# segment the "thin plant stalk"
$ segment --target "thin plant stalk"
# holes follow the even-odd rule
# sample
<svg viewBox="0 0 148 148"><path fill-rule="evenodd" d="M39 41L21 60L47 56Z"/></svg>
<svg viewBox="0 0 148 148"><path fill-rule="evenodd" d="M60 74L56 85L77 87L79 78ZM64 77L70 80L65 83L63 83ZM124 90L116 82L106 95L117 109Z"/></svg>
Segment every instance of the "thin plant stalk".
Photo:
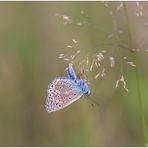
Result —
<svg viewBox="0 0 148 148"><path fill-rule="evenodd" d="M139 108L142 122L143 127L144 135L145 146L148 146L148 131L146 122L144 108L143 101L141 95L140 84L140 80L138 70L138 68L136 68L136 76L137 92L139 104ZM124 9L126 21L127 22L127 26L129 39L129 49L132 49L132 37L130 23L128 15L128 12L125 2L123 2ZM134 59L136 65L137 65L136 56L136 54L135 53L131 54L133 55L133 59Z"/></svg>

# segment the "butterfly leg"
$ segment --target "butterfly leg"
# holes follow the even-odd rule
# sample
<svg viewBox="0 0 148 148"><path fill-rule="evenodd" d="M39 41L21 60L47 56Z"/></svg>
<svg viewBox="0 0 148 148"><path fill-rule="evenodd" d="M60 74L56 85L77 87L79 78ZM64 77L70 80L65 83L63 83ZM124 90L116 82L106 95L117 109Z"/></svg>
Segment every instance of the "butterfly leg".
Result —
<svg viewBox="0 0 148 148"><path fill-rule="evenodd" d="M68 76L70 79L75 80L77 79L77 76L72 66L72 63L70 63L67 69Z"/></svg>

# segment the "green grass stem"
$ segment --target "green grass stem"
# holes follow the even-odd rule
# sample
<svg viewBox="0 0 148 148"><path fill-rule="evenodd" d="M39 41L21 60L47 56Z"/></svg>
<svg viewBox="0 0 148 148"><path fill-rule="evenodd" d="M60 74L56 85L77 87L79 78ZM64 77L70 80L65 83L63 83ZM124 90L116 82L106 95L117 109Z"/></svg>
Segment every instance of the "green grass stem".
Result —
<svg viewBox="0 0 148 148"><path fill-rule="evenodd" d="M137 67L136 68L136 72L135 70L136 76L135 74L136 78L137 92L137 93L139 104L140 115L141 117L143 129L144 134L144 138L145 146L148 146L148 132L145 116L144 107L142 98L141 94L140 85L140 79L138 70L138 66L136 58L136 53L134 52L132 53L133 57L133 58ZM123 3L124 8L125 16L127 24L128 33L129 39L129 49L132 49L133 45L132 41L132 37L130 23L128 15L128 11L125 3L127 2L123 2L124 4Z"/></svg>

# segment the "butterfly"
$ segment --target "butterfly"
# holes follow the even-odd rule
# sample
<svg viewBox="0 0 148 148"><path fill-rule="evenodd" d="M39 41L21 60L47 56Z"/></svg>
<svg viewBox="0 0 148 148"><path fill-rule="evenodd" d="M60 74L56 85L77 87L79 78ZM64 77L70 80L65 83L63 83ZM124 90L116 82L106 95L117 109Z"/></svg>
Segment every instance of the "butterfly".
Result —
<svg viewBox="0 0 148 148"><path fill-rule="evenodd" d="M49 85L47 91L47 97L45 102L45 106L46 110L48 113L53 112L55 112L64 108L68 106L72 103L79 99L82 95L90 95L90 91L88 86L87 81L86 79L78 78L73 68L73 66L71 62L66 69L67 71L68 76L66 77L58 77L53 80Z"/></svg>

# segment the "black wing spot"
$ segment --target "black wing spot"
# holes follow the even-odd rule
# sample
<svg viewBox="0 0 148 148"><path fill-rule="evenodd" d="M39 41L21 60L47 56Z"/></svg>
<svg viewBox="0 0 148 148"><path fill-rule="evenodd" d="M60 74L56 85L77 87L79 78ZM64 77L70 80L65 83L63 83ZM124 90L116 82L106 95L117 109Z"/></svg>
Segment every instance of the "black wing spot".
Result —
<svg viewBox="0 0 148 148"><path fill-rule="evenodd" d="M53 85L49 86L53 88Z"/></svg>
<svg viewBox="0 0 148 148"><path fill-rule="evenodd" d="M69 99L71 99L70 96Z"/></svg>
<svg viewBox="0 0 148 148"><path fill-rule="evenodd" d="M76 94L72 94L75 96L76 96Z"/></svg>

